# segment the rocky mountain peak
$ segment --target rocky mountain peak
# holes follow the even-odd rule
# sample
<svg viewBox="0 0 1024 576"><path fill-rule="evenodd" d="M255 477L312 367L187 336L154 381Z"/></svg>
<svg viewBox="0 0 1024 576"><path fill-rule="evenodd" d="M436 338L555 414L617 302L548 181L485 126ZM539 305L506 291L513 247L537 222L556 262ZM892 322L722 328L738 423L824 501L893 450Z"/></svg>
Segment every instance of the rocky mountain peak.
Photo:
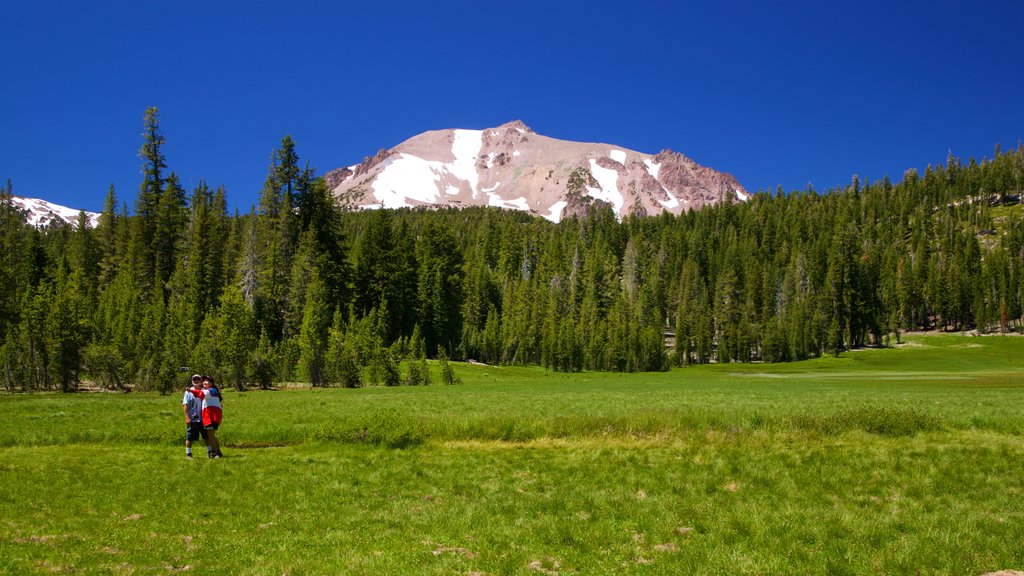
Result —
<svg viewBox="0 0 1024 576"><path fill-rule="evenodd" d="M610 205L617 215L675 213L723 201L743 201L748 197L742 186L731 176L700 165L681 154L667 149L654 156L607 144L583 143L553 139L536 133L519 119L495 127L478 130L453 129L430 131L417 135L389 150L382 150L358 164L328 172L328 183L341 204L356 208L419 206L493 206L527 211L554 221L584 212L587 206L602 202Z"/></svg>
<svg viewBox="0 0 1024 576"><path fill-rule="evenodd" d="M504 131L512 129L528 133L534 133L534 131L521 120L517 119L503 124L494 130L500 131Z"/></svg>

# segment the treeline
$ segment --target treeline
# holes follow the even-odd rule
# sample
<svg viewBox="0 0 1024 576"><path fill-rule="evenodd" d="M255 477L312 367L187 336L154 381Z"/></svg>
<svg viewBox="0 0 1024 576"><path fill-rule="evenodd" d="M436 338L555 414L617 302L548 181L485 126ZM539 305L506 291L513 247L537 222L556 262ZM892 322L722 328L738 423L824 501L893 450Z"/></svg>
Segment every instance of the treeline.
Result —
<svg viewBox="0 0 1024 576"><path fill-rule="evenodd" d="M226 192L202 182L189 192L166 164L157 109L146 110L142 148L143 178L131 212L110 189L98 226L90 227L84 214L76 225L29 226L11 201L12 183L0 189L0 241L4 260L0 289L0 371L7 390L75 390L83 380L109 387L169 390L182 382L179 367L210 373L239 388L300 379L318 385L429 384L428 357L441 360L443 381L455 382L448 357L500 364L540 364L555 370L649 371L696 363L799 360L888 341L906 330L1018 331L1021 323L1024 226L1019 205L1024 182L1024 148L964 164L955 157L920 174L910 169L899 183L858 181L821 195L813 190L756 194L748 203L718 205L678 216L628 217L619 222L609 207L596 201L584 216L555 224L525 213L487 208L345 212L336 206L323 181L299 157L289 136L275 149L258 205L244 214L228 214Z"/></svg>

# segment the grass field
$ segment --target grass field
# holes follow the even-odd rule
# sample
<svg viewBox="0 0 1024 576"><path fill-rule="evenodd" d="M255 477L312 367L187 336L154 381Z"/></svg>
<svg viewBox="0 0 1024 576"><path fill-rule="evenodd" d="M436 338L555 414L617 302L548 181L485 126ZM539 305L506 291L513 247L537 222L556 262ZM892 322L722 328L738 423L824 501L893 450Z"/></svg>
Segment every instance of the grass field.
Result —
<svg viewBox="0 0 1024 576"><path fill-rule="evenodd" d="M867 350L794 364L705 366L654 374L557 374L534 368L456 365L462 386L225 392L224 460L184 460L180 395L102 394L0 396L8 424L0 432L0 570L7 573L222 574L973 574L1024 567L1024 337L915 336L896 349Z"/></svg>

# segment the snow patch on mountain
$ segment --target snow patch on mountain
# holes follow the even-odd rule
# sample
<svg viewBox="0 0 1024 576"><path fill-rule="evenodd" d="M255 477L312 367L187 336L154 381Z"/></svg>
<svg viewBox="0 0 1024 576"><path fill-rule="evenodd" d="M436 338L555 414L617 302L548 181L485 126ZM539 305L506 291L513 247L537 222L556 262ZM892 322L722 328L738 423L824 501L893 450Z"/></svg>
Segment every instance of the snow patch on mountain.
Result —
<svg viewBox="0 0 1024 576"><path fill-rule="evenodd" d="M660 169L660 164L654 162L650 159L645 159L644 162L647 168L648 173L657 180Z"/></svg>
<svg viewBox="0 0 1024 576"><path fill-rule="evenodd" d="M52 203L41 199L13 196L11 200L14 205L26 212L27 221L31 226L42 227L54 223L65 222L77 226L79 215L82 211ZM95 228L99 221L100 213L85 212L88 219L88 225Z"/></svg>
<svg viewBox="0 0 1024 576"><path fill-rule="evenodd" d="M659 199L658 198L658 202L665 208L669 210L673 210L680 205L678 198L673 194L665 189L665 192L669 198L667 201Z"/></svg>
<svg viewBox="0 0 1024 576"><path fill-rule="evenodd" d="M483 130L470 130L456 129L453 136L452 151L455 159L450 165L450 172L458 179L468 182L474 199L477 195L479 176L476 167L476 160L482 145Z"/></svg>
<svg viewBox="0 0 1024 576"><path fill-rule="evenodd" d="M556 223L560 222L561 218L562 212L567 205L567 201L562 200L555 203L550 207L548 214L543 217L551 221Z"/></svg>
<svg viewBox="0 0 1024 576"><path fill-rule="evenodd" d="M624 203L623 195L619 192L617 184L618 174L615 170L604 168L599 165L596 160L592 159L589 162L591 172L600 186L599 190L589 186L588 185L587 189L591 197L608 202L614 206L616 213L620 213L622 207Z"/></svg>
<svg viewBox="0 0 1024 576"><path fill-rule="evenodd" d="M527 199L524 197L520 197L513 199L504 199L496 194L488 194L488 205L494 207L515 209L518 210L528 211L529 207Z"/></svg>
<svg viewBox="0 0 1024 576"><path fill-rule="evenodd" d="M613 160L621 164L625 164L626 160L626 152L621 150L611 150L609 153L609 157Z"/></svg>
<svg viewBox="0 0 1024 576"><path fill-rule="evenodd" d="M423 186L425 181L439 182L445 165L441 162L432 162L408 154L400 154L384 160L384 167L372 184L373 195L384 208L397 208L414 206L407 201L411 199L425 204L437 202L437 186Z"/></svg>

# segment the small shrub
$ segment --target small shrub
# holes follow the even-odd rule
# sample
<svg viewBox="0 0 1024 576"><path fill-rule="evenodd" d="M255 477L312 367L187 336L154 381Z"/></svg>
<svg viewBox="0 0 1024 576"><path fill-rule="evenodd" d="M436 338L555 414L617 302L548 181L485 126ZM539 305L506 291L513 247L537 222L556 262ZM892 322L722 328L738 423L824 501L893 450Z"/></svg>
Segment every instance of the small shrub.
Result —
<svg viewBox="0 0 1024 576"><path fill-rule="evenodd" d="M380 378L385 386L398 386L402 383L398 364L392 351L386 348L380 348L377 355Z"/></svg>
<svg viewBox="0 0 1024 576"><path fill-rule="evenodd" d="M410 361L408 365L408 373L405 381L406 385L411 386L430 385L429 372L425 359Z"/></svg>
<svg viewBox="0 0 1024 576"><path fill-rule="evenodd" d="M461 380L455 376L454 371L449 363L449 359L444 347L438 347L438 361L440 365L442 382L446 385L452 385L461 384Z"/></svg>

